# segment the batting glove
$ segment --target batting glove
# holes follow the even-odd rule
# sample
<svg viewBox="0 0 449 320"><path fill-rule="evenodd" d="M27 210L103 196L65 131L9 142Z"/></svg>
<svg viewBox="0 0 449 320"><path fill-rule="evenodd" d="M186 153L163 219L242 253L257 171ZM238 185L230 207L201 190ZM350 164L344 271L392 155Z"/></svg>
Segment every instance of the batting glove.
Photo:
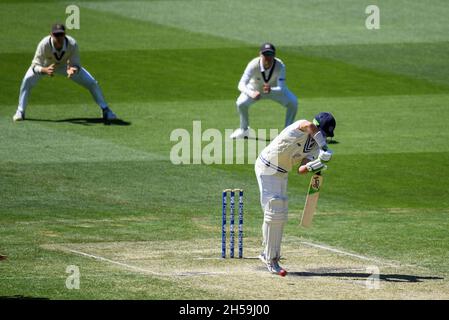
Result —
<svg viewBox="0 0 449 320"><path fill-rule="evenodd" d="M306 167L309 172L315 173L321 171L323 171L327 169L327 166L324 164L318 159L315 160L310 162L306 164Z"/></svg>
<svg viewBox="0 0 449 320"><path fill-rule="evenodd" d="M333 153L334 152L330 149L326 149L328 150L320 150L319 154L318 159L324 162L329 162L331 160Z"/></svg>

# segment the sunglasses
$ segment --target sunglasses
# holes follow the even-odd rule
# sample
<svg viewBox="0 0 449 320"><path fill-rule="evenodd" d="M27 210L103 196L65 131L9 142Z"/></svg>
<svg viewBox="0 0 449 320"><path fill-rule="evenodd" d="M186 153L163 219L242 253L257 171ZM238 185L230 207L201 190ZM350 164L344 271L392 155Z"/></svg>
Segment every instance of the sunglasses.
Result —
<svg viewBox="0 0 449 320"><path fill-rule="evenodd" d="M53 33L52 35L56 37L64 37L65 35L65 33Z"/></svg>

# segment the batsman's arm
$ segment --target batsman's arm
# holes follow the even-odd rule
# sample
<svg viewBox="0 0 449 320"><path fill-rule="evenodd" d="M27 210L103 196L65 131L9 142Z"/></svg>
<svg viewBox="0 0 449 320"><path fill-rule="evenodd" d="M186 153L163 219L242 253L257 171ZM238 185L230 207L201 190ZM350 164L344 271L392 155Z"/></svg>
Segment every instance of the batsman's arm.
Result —
<svg viewBox="0 0 449 320"><path fill-rule="evenodd" d="M306 120L304 120L300 122L298 129L311 135L316 142L320 148L321 150L326 151L329 149L327 145L326 139L316 125ZM330 161L330 156L328 160L325 161ZM332 151L329 152L332 153Z"/></svg>
<svg viewBox="0 0 449 320"><path fill-rule="evenodd" d="M317 126L311 122L306 120L302 120L299 124L299 125L298 129L309 134L310 135L315 138L315 135L320 132Z"/></svg>
<svg viewBox="0 0 449 320"><path fill-rule="evenodd" d="M298 174L302 175L306 174L310 172L313 173L318 174L322 171L326 170L327 169L327 165L323 164L320 159L311 160L306 158L301 162L301 164L298 169Z"/></svg>
<svg viewBox="0 0 449 320"><path fill-rule="evenodd" d="M311 161L312 160L310 160L306 158L302 160L301 164L298 169L298 174L303 175L308 173L309 171L307 169L306 164Z"/></svg>

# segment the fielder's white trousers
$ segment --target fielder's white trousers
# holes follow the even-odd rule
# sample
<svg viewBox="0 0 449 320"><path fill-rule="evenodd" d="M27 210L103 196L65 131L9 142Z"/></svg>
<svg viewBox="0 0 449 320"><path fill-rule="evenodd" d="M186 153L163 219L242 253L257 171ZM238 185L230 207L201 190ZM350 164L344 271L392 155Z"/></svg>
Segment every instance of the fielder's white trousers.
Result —
<svg viewBox="0 0 449 320"><path fill-rule="evenodd" d="M70 78L70 79L89 90L91 94L95 101L102 109L107 108L107 105L100 87L99 87L98 83L86 69L82 68L77 73ZM31 66L27 71L22 81L20 89L18 108L19 111L24 112L26 108L28 103L28 99L32 89L38 82L41 78L48 75L43 75L38 73L34 73ZM62 75L67 76L66 65L61 65L55 69L55 73Z"/></svg>
<svg viewBox="0 0 449 320"><path fill-rule="evenodd" d="M263 94L262 92L260 99L269 99L277 102L286 108L285 127L293 123L295 119L298 107L298 101L296 96L290 91L286 87L281 91L273 91L268 94ZM240 117L240 128L247 129L249 125L249 107L254 103L258 101L253 99L244 93L241 93L236 102L237 109L239 113Z"/></svg>

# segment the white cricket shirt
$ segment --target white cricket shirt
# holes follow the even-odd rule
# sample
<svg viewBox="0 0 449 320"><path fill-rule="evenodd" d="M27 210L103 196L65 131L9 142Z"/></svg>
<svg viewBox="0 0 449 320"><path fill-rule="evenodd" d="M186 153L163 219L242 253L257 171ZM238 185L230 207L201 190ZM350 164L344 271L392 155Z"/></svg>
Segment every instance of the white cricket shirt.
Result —
<svg viewBox="0 0 449 320"><path fill-rule="evenodd" d="M312 136L305 132L299 130L301 123L307 120L298 120L284 129L260 154L259 158L264 165L281 173L287 173L297 164L306 158L310 160L316 159L319 154L319 148Z"/></svg>
<svg viewBox="0 0 449 320"><path fill-rule="evenodd" d="M57 50L54 46L51 36L47 36L42 39L38 45L36 50L35 55L32 61L32 68L34 73L40 73L42 67L47 67L54 63L56 68L59 65L64 65L75 66L80 68L80 62L79 51L78 46L74 38L66 35L64 40L64 44L61 50Z"/></svg>
<svg viewBox="0 0 449 320"><path fill-rule="evenodd" d="M257 90L262 93L264 84L266 79L268 79L267 83L270 85L272 91L274 92L283 90L286 87L285 82L285 76L286 76L284 63L278 58L274 58L273 66L269 69L265 70L260 56L250 61L247 66L242 76L238 85L238 89L243 93L250 95L251 91ZM263 71L265 74L264 76Z"/></svg>

